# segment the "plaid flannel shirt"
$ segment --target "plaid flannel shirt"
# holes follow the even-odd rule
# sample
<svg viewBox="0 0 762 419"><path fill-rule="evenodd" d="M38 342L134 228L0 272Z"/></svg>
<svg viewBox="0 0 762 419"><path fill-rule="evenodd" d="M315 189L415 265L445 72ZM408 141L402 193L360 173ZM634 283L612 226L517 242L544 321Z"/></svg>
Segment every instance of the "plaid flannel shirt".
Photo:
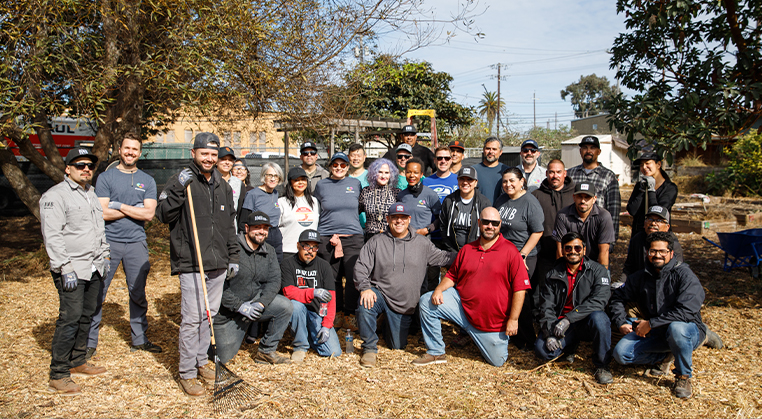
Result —
<svg viewBox="0 0 762 419"><path fill-rule="evenodd" d="M607 210L611 215L614 227L615 237L618 241L619 229L619 223L621 208L621 197L617 177L615 173L609 169L600 164L587 175L582 165L576 166L568 170L568 175L573 179L576 184L583 182L590 183L595 186L597 193L597 205L601 208Z"/></svg>

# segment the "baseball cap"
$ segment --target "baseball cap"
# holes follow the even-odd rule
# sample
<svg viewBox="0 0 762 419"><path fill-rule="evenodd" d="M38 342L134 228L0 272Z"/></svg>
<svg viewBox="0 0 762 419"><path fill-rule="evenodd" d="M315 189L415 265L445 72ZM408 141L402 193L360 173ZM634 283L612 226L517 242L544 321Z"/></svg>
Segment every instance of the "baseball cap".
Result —
<svg viewBox="0 0 762 419"><path fill-rule="evenodd" d="M300 148L300 153L307 149L313 149L317 151L317 146L315 143L308 141L302 144Z"/></svg>
<svg viewBox="0 0 762 419"><path fill-rule="evenodd" d="M222 159L224 157L229 156L233 156L235 159L235 154L232 148L227 146L226 146L219 148L218 159Z"/></svg>
<svg viewBox="0 0 762 419"><path fill-rule="evenodd" d="M535 140L531 139L526 139L521 145L522 149L523 148L527 146L532 146L536 149L539 149L539 145L538 144Z"/></svg>
<svg viewBox="0 0 762 419"><path fill-rule="evenodd" d="M585 194L589 196L594 197L596 196L596 190L595 186L591 183L583 182L579 183L577 183L575 189L574 194Z"/></svg>
<svg viewBox="0 0 762 419"><path fill-rule="evenodd" d="M259 225L270 225L270 217L265 213L261 211L257 211L249 214L246 220L246 225L252 226Z"/></svg>
<svg viewBox="0 0 762 419"><path fill-rule="evenodd" d="M594 136L586 136L584 137L583 137L579 145L579 146L588 145L592 145L595 147L600 148L600 143L598 138Z"/></svg>
<svg viewBox="0 0 762 419"><path fill-rule="evenodd" d="M405 125L402 129L401 134L417 134L417 132L416 128L412 125Z"/></svg>
<svg viewBox="0 0 762 419"><path fill-rule="evenodd" d="M341 152L337 152L331 157L330 162L332 162L338 159L344 160L344 161L348 163L349 162L348 158L345 153Z"/></svg>
<svg viewBox="0 0 762 419"><path fill-rule="evenodd" d="M193 149L197 149L206 148L214 150L219 150L220 141L218 136L212 133L206 132L199 132L195 137L194 142Z"/></svg>
<svg viewBox="0 0 762 419"><path fill-rule="evenodd" d="M71 164L73 160L82 157L87 157L91 159L93 163L97 163L98 158L87 149L79 147L78 148L74 148L69 151L66 157L65 162L67 166Z"/></svg>
<svg viewBox="0 0 762 419"><path fill-rule="evenodd" d="M306 172L301 166L297 166L290 169L287 177L289 181L292 180L296 179L300 177L308 177Z"/></svg>
<svg viewBox="0 0 762 419"><path fill-rule="evenodd" d="M410 212L409 212L404 204L400 202L395 202L397 203L392 204L389 209L388 215L404 215L411 216Z"/></svg>
<svg viewBox="0 0 762 419"><path fill-rule="evenodd" d="M396 148L396 152L403 151L403 150L408 152L408 153L412 154L412 147L408 144L404 143L402 144L401 144Z"/></svg>
<svg viewBox="0 0 762 419"><path fill-rule="evenodd" d="M656 215L665 220L668 222L670 221L670 216L669 212L666 208L659 206L651 206L645 216L650 215Z"/></svg>
<svg viewBox="0 0 762 419"><path fill-rule="evenodd" d="M636 163L640 161L647 160L661 161L662 159L659 155L658 153L651 151L644 151L635 161Z"/></svg>
<svg viewBox="0 0 762 419"><path fill-rule="evenodd" d="M467 177L472 179L474 180L478 180L478 175L476 170L472 167L462 167L459 171L457 177L459 178L463 177Z"/></svg>
<svg viewBox="0 0 762 419"><path fill-rule="evenodd" d="M320 237L317 231L313 229L307 229L302 232L299 237L298 242L320 242Z"/></svg>
<svg viewBox="0 0 762 419"><path fill-rule="evenodd" d="M465 148L462 141L458 140L453 140L455 141L450 142L448 147L451 148L458 148L462 150L465 150Z"/></svg>

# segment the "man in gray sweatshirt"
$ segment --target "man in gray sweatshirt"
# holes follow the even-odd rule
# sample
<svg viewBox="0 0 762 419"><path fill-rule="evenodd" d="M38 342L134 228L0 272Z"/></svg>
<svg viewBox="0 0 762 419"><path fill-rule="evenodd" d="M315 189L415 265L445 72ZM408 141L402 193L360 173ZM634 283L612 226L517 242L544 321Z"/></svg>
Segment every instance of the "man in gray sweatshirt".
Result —
<svg viewBox="0 0 762 419"><path fill-rule="evenodd" d="M389 230L373 237L363 246L354 271L354 281L360 297L357 313L359 331L362 341L363 355L359 363L364 367L374 367L376 363L378 337L376 333L377 318L382 312L386 314L384 333L385 340L391 349L404 349L407 343L407 337L413 314L420 298L420 289L428 266L450 266L458 253L437 249L426 237L417 234L410 229L411 213L405 204L397 202L391 206L387 218Z"/></svg>

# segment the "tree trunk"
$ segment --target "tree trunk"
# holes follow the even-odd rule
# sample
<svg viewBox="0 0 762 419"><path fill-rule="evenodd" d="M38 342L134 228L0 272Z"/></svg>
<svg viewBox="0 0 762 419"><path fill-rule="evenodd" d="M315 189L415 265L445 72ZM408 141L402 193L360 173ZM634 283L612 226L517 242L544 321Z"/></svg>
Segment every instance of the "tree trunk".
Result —
<svg viewBox="0 0 762 419"><path fill-rule="evenodd" d="M52 134L48 120L48 115L44 110L34 114L33 121L36 125L35 130L40 142L43 151L44 151L48 161L55 167L61 171L65 171L65 163L52 137Z"/></svg>
<svg viewBox="0 0 762 419"><path fill-rule="evenodd" d="M41 196L38 190L32 184L28 178L23 172L19 166L15 156L8 148L0 148L0 168L10 184L18 196L36 218L40 221L39 202Z"/></svg>
<svg viewBox="0 0 762 419"><path fill-rule="evenodd" d="M28 159L44 173L54 181L59 182L63 181L64 177L64 171L57 168L34 147L28 137L23 134L20 129L17 128L11 132L10 129L7 133L12 140L18 145L20 153Z"/></svg>

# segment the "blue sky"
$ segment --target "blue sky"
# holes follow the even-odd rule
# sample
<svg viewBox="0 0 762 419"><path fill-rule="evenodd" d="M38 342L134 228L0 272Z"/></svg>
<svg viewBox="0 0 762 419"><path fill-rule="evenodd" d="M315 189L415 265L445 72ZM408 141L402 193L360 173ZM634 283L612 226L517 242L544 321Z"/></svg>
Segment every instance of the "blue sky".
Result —
<svg viewBox="0 0 762 419"><path fill-rule="evenodd" d="M509 116L508 122L513 130L525 131L533 126L533 93L536 94L537 125L554 127L556 112L559 124L569 125L574 116L570 103L561 99L560 91L583 75L593 74L604 75L615 84L615 70L609 70L609 55L606 51L619 33L624 31L624 16L616 14L616 0L552 0L482 0L478 6L487 12L475 18L475 26L485 35L480 41L461 33L444 45L431 46L408 53L404 57L412 60L431 62L435 70L449 72L453 77L453 100L463 104L476 106L484 91L482 84L490 91L497 91L497 69L490 66L502 63L501 98L505 101ZM451 0L433 0L426 3L441 17L446 17L456 10L458 2ZM387 37L380 45L382 49L393 38Z"/></svg>

